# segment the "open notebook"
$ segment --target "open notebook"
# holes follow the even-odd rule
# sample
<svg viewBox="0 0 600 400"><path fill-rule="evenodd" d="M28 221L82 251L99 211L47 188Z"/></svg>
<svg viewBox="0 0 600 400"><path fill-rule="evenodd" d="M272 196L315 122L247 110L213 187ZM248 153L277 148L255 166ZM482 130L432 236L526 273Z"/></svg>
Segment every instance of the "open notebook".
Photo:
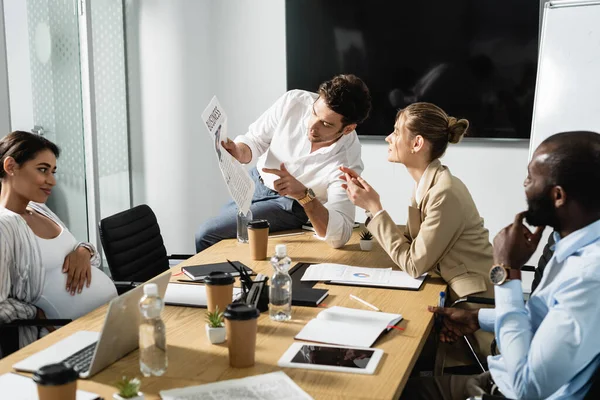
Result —
<svg viewBox="0 0 600 400"><path fill-rule="evenodd" d="M319 313L316 318L309 321L305 327L297 334L295 338L300 340L356 347L371 347L376 340L382 333L391 330L388 326L397 324L403 317L399 314L386 313L334 306Z"/></svg>

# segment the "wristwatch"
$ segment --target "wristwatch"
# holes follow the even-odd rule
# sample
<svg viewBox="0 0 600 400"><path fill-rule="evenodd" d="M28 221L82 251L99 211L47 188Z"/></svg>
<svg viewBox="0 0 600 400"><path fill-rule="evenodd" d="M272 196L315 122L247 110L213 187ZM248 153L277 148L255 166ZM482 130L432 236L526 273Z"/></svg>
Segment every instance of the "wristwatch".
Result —
<svg viewBox="0 0 600 400"><path fill-rule="evenodd" d="M297 200L303 206L310 202L316 198L316 196L313 190L309 188L307 188L305 192L305 196Z"/></svg>
<svg viewBox="0 0 600 400"><path fill-rule="evenodd" d="M497 285L501 285L511 280L521 279L521 269L512 269L503 264L497 264L492 266L489 273L489 277L492 284Z"/></svg>

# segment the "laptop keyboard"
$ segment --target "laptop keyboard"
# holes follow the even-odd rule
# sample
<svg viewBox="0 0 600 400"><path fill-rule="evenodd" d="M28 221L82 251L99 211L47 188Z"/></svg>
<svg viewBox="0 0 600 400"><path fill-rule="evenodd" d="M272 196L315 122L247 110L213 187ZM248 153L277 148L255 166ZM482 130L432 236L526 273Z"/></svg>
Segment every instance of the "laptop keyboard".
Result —
<svg viewBox="0 0 600 400"><path fill-rule="evenodd" d="M74 369L79 373L83 373L88 371L90 367L96 346L97 342L95 342L82 349L65 359L63 362L68 365Z"/></svg>

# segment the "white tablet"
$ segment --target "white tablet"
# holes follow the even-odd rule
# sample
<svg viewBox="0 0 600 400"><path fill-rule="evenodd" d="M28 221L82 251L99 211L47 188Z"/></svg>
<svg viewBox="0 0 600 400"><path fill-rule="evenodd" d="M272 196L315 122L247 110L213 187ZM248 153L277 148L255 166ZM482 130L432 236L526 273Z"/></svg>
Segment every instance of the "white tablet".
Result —
<svg viewBox="0 0 600 400"><path fill-rule="evenodd" d="M382 349L360 348L352 348L328 345L314 344L296 342L291 345L278 362L278 366L283 367L322 370L363 374L374 374L377 366L382 357L383 353Z"/></svg>

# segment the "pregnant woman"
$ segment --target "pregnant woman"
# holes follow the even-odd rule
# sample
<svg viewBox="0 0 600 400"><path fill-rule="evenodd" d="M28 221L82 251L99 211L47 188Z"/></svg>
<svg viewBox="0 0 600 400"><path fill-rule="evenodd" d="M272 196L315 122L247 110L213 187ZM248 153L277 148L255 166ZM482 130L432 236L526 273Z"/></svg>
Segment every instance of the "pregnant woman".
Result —
<svg viewBox="0 0 600 400"><path fill-rule="evenodd" d="M18 319L47 318L77 318L106 303L118 295L113 282L99 268L100 258L93 246L77 240L55 214L45 204L55 185L56 161L60 151L55 144L40 136L18 130L0 140L0 325ZM21 327L19 333L20 348L38 339L39 333L37 327Z"/></svg>

